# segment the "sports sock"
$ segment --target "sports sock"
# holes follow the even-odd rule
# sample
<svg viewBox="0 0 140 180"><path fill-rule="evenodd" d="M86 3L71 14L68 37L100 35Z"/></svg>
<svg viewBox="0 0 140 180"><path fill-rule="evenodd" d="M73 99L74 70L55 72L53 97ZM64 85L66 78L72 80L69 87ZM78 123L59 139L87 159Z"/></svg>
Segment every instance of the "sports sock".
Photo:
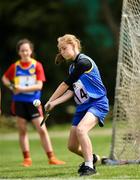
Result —
<svg viewBox="0 0 140 180"><path fill-rule="evenodd" d="M23 154L24 159L29 158L30 158L30 152L28 151L24 151Z"/></svg>
<svg viewBox="0 0 140 180"><path fill-rule="evenodd" d="M93 161L86 161L85 164L85 166L87 166L93 169Z"/></svg>
<svg viewBox="0 0 140 180"><path fill-rule="evenodd" d="M50 159L54 157L55 157L55 155L53 151L49 152L47 152L48 159Z"/></svg>

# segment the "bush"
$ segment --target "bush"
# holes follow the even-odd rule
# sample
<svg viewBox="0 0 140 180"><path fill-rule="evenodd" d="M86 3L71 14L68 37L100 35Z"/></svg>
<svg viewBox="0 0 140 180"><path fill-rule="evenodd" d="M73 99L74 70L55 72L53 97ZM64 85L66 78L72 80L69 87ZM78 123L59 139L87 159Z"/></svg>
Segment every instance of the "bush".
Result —
<svg viewBox="0 0 140 180"><path fill-rule="evenodd" d="M16 122L16 118L12 116L0 116L0 129L1 133L3 130L4 132L6 128L7 129L9 130L7 131L12 130L17 128Z"/></svg>

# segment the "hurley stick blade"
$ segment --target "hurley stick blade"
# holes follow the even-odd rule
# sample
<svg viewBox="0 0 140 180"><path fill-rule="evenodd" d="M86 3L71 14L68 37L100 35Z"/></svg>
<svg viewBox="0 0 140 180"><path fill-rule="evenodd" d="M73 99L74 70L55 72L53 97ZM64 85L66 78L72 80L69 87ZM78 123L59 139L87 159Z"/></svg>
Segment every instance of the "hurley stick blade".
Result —
<svg viewBox="0 0 140 180"><path fill-rule="evenodd" d="M45 122L49 116L50 115L48 111L45 111L44 117L41 123L40 124L41 127Z"/></svg>

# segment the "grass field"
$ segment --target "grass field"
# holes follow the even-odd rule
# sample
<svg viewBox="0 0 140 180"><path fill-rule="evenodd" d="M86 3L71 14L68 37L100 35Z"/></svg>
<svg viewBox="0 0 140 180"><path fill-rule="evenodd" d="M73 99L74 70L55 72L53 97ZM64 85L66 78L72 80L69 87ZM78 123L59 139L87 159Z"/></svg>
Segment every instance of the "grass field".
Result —
<svg viewBox="0 0 140 180"><path fill-rule="evenodd" d="M0 133L0 179L46 179L50 180L65 179L71 180L92 179L123 179L121 180L130 179L140 179L140 165L131 165L111 166L107 166L98 164L97 167L98 174L86 177L79 177L77 173L78 166L82 162L82 158L79 157L72 153L67 150L67 142L70 125L65 125L61 126L56 126L52 128L48 128L55 152L59 158L66 161L66 165L57 166L53 165L48 165L47 158L41 146L38 135L34 130L29 131L30 143L31 153L33 162L33 166L26 168L19 165L22 161L22 156L19 148L17 131L15 132L11 132L4 131L7 133ZM91 131L90 134L93 144L94 152L102 156L108 156L109 154L111 135L111 126L107 124L107 127L103 128L98 127Z"/></svg>

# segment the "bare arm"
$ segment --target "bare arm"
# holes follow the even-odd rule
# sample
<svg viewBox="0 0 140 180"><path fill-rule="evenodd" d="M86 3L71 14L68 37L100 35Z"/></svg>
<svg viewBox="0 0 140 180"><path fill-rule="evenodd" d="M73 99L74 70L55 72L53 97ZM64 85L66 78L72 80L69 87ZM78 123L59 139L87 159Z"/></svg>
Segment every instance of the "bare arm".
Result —
<svg viewBox="0 0 140 180"><path fill-rule="evenodd" d="M64 94L68 89L70 87L64 82L62 82L55 91L51 97L50 96L49 102L53 101Z"/></svg>
<svg viewBox="0 0 140 180"><path fill-rule="evenodd" d="M37 81L36 84L29 86L31 85L22 87L20 86L16 86L15 84L15 92L21 93L22 92L30 92L34 91L41 90L43 86L43 82L41 81Z"/></svg>
<svg viewBox="0 0 140 180"><path fill-rule="evenodd" d="M3 74L2 79L3 84L11 90L13 90L11 81L5 76Z"/></svg>
<svg viewBox="0 0 140 180"><path fill-rule="evenodd" d="M14 88L12 88L11 83L11 81L5 76L2 77L3 84L9 88L9 89L13 91L13 93L18 94L16 93L26 92L30 92L38 90L41 90L43 86L43 82L41 81L37 81L35 85L22 87L18 85L14 85Z"/></svg>
<svg viewBox="0 0 140 180"><path fill-rule="evenodd" d="M74 93L72 92L74 91L68 90L67 89L66 93L65 93L61 96L55 100L53 101L52 101L55 106L57 105L65 102L71 98L72 98Z"/></svg>
<svg viewBox="0 0 140 180"><path fill-rule="evenodd" d="M50 111L56 106L67 101L68 100L73 97L74 94L73 91L69 90L67 90L64 94L53 101L49 102L49 106L48 107L48 102L47 105L46 109L49 111ZM49 109L47 108L49 107Z"/></svg>
<svg viewBox="0 0 140 180"><path fill-rule="evenodd" d="M49 108L50 106L50 102L54 101L55 100L61 96L68 90L69 86L64 82L62 82L58 87L50 98L48 102L47 100L47 103L45 105L45 110L49 110L53 108Z"/></svg>

